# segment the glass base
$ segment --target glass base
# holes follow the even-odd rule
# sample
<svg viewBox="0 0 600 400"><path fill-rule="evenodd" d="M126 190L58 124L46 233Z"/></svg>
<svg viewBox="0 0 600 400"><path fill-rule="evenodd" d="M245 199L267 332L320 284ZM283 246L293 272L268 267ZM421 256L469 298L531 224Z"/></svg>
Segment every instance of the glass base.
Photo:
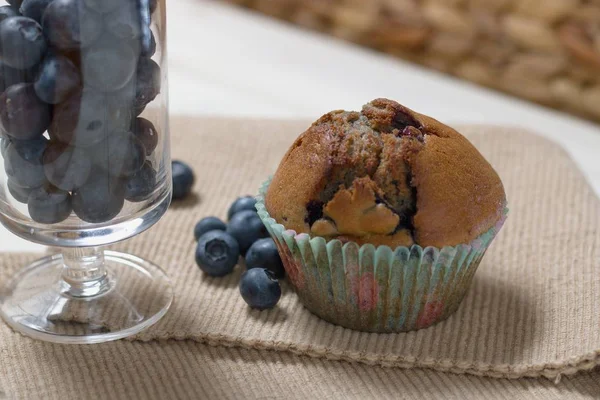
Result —
<svg viewBox="0 0 600 400"><path fill-rule="evenodd" d="M15 330L32 338L49 342L68 344L88 344L105 342L125 338L140 332L157 322L167 311L173 301L173 290L168 278L156 265L135 256L111 251L104 251L105 274L99 279L76 287L69 284L64 278L65 265L63 256L59 254L38 260L17 274L0 293L0 316Z"/></svg>

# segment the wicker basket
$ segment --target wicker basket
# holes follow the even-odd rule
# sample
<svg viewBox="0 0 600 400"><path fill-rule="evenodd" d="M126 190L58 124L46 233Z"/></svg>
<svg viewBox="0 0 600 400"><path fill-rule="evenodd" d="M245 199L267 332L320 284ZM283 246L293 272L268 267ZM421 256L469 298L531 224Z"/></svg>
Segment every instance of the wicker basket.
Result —
<svg viewBox="0 0 600 400"><path fill-rule="evenodd" d="M439 70L549 106L564 110L600 122L600 0L224 0L258 10L266 14L386 52Z"/></svg>

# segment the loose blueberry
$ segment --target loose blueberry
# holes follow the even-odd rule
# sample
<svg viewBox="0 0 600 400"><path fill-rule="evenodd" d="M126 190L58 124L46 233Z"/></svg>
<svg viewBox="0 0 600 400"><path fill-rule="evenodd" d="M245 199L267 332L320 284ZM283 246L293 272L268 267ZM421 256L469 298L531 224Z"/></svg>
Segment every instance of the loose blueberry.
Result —
<svg viewBox="0 0 600 400"><path fill-rule="evenodd" d="M78 69L69 58L60 55L48 54L44 60L34 84L35 91L38 97L45 102L51 104L57 104L64 101L68 96L71 93L80 86L81 82Z"/></svg>
<svg viewBox="0 0 600 400"><path fill-rule="evenodd" d="M142 29L142 15L138 6L138 1L123 1L118 8L105 17L106 30L116 37L126 41L132 41L140 38Z"/></svg>
<svg viewBox="0 0 600 400"><path fill-rule="evenodd" d="M29 18L16 16L6 19L0 23L0 58L4 64L17 69L24 69L31 68L41 60L47 48L47 44L43 34L41 26L35 21Z"/></svg>
<svg viewBox="0 0 600 400"><path fill-rule="evenodd" d="M0 122L3 130L12 137L19 140L28 140L40 137L45 132L49 125L51 117L51 110L50 106L39 99L36 94L32 84L21 83L9 87L0 97Z"/></svg>
<svg viewBox="0 0 600 400"><path fill-rule="evenodd" d="M5 170L8 176L19 186L32 188L41 186L46 183L42 159L44 153L47 147L48 141L43 138L26 141L12 141L8 146L5 152L4 163Z"/></svg>
<svg viewBox="0 0 600 400"><path fill-rule="evenodd" d="M141 141L144 146L146 150L146 155L149 156L153 153L156 148L158 144L158 134L156 129L152 123L148 120L144 118L136 118L132 126L132 131L137 138Z"/></svg>
<svg viewBox="0 0 600 400"><path fill-rule="evenodd" d="M37 222L47 224L54 224L64 221L71 214L72 210L71 196L68 192L47 186L43 186L32 191L29 196L28 203L28 210L32 219Z"/></svg>
<svg viewBox="0 0 600 400"><path fill-rule="evenodd" d="M125 186L125 199L132 202L138 202L146 200L153 192L156 186L156 172L150 162L146 161L143 167L137 172L127 179Z"/></svg>
<svg viewBox="0 0 600 400"><path fill-rule="evenodd" d="M49 145L45 151L43 156L44 172L48 181L58 188L67 191L71 191L83 185L87 180L90 174L92 165L90 157L85 150L57 142Z"/></svg>
<svg viewBox="0 0 600 400"><path fill-rule="evenodd" d="M42 18L42 26L47 39L53 46L62 50L78 50L88 46L94 42L102 32L103 24L101 15L87 8L81 0L54 0L46 9Z"/></svg>
<svg viewBox="0 0 600 400"><path fill-rule="evenodd" d="M268 269L254 268L243 273L240 280L239 289L243 299L250 307L260 310L270 309L276 306L281 296L281 288L279 282Z"/></svg>
<svg viewBox="0 0 600 400"><path fill-rule="evenodd" d="M109 136L89 151L93 154L94 164L104 170L109 172L113 177L130 177L141 169L146 159L145 155L146 151L142 144L132 133L125 131L117 131Z"/></svg>
<svg viewBox="0 0 600 400"><path fill-rule="evenodd" d="M240 251L242 255L245 255L251 245L259 239L267 237L268 233L265 226L256 212L248 210L236 213L229 222L227 229L227 232L233 236L238 242L240 246Z"/></svg>
<svg viewBox="0 0 600 400"><path fill-rule="evenodd" d="M54 115L49 129L50 137L66 144L82 147L89 147L104 141L107 136L116 131L129 129L132 117L130 108L123 104L121 100L115 96L105 94L91 90L85 90L81 92L76 92L54 108Z"/></svg>
<svg viewBox="0 0 600 400"><path fill-rule="evenodd" d="M10 6L1 6L0 9L0 22L1 22L6 19L12 17L19 16L18 12L12 7Z"/></svg>
<svg viewBox="0 0 600 400"><path fill-rule="evenodd" d="M122 4L122 0L84 0L85 5L91 9L99 13L105 14L113 11Z"/></svg>
<svg viewBox="0 0 600 400"><path fill-rule="evenodd" d="M217 217L206 217L201 220L195 225L194 232L194 236L196 240L197 240L206 233L214 230L225 231L227 227L227 225Z"/></svg>
<svg viewBox="0 0 600 400"><path fill-rule="evenodd" d="M42 23L42 17L45 11L48 6L53 0L24 0L21 5L19 10L22 15L26 17L30 18L34 20L40 24Z"/></svg>
<svg viewBox="0 0 600 400"><path fill-rule="evenodd" d="M123 88L131 79L136 71L137 61L137 56L130 46L124 43L103 41L97 45L93 45L85 51L82 60L82 73L84 85L103 92L112 92Z"/></svg>
<svg viewBox="0 0 600 400"><path fill-rule="evenodd" d="M239 246L235 239L225 232L221 231L210 231L199 238L195 254L196 262L200 269L211 276L219 277L224 276L232 272L239 258Z"/></svg>
<svg viewBox="0 0 600 400"><path fill-rule="evenodd" d="M103 171L94 171L83 186L73 192L72 200L74 213L82 220L91 223L101 223L110 221L119 214L124 204L124 191L122 182Z"/></svg>
<svg viewBox="0 0 600 400"><path fill-rule="evenodd" d="M285 270L275 242L270 238L264 238L266 239L261 239L252 244L252 245L248 251L245 258L247 269L260 268L265 268L272 272L276 278L280 279L285 276Z"/></svg>
<svg viewBox="0 0 600 400"><path fill-rule="evenodd" d="M7 181L7 185L9 192L15 200L23 204L27 204L29 195L33 189L20 186L16 183L10 178Z"/></svg>
<svg viewBox="0 0 600 400"><path fill-rule="evenodd" d="M137 68L135 84L135 94L134 107L137 109L144 107L149 103L155 99L160 92L161 86L161 71L159 66L153 60L146 58L140 58Z"/></svg>
<svg viewBox="0 0 600 400"><path fill-rule="evenodd" d="M172 197L174 200L181 199L185 197L190 193L195 180L195 177L192 169L186 164L180 161L174 160L176 161L172 161L172 176L173 192Z"/></svg>
<svg viewBox="0 0 600 400"><path fill-rule="evenodd" d="M228 211L228 219L230 220L235 214L239 212L248 210L256 212L256 208L255 207L256 203L256 199L251 196L245 196L237 199L231 206Z"/></svg>

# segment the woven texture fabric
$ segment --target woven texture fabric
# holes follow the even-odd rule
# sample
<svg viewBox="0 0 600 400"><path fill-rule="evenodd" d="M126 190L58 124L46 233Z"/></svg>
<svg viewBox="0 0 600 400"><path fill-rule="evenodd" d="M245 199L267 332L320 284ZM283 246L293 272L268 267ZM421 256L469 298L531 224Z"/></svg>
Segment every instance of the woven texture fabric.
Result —
<svg viewBox="0 0 600 400"><path fill-rule="evenodd" d="M314 30L369 47L490 87L530 100L600 121L600 3L596 0L220 0L251 8L262 13Z"/></svg>
<svg viewBox="0 0 600 400"><path fill-rule="evenodd" d="M304 309L293 292L284 285L284 296L276 309L262 312L249 310L239 295L237 285L242 267L226 278L205 277L194 264L193 226L198 219L210 215L224 216L228 206L236 196L256 192L260 185L275 169L293 139L308 126L306 122L174 119L172 126L173 157L190 163L198 174L194 196L175 204L154 228L131 240L112 246L161 264L173 281L176 297L171 310L159 323L130 341L82 347L66 347L33 342L1 326L0 331L0 389L16 398L47 391L49 397L81 393L98 394L125 393L135 397L197 397L202 394L212 397L270 397L276 389L291 396L327 398L376 395L385 397L406 391L408 399L428 390L459 398L503 390L502 398L528 394L535 398L600 395L598 371L563 377L600 364L600 203L576 166L560 147L537 136L513 129L469 126L461 129L497 169L505 184L511 212L506 225L483 260L465 300L453 316L430 329L400 334L371 334L352 331L326 323ZM0 284L35 256L27 255L3 255L0 259ZM444 374L448 371L497 378L545 377L562 382L557 386L548 380L513 380ZM426 371L382 367L426 368Z"/></svg>

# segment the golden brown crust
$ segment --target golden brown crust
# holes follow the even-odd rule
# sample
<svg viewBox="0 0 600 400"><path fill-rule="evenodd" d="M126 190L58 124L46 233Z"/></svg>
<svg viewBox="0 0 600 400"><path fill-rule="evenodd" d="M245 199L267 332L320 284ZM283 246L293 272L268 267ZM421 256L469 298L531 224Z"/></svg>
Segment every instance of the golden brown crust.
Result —
<svg viewBox="0 0 600 400"><path fill-rule="evenodd" d="M273 179L265 200L268 212L287 228L302 233L372 244L395 246L416 244L440 247L469 242L493 226L501 216L506 201L503 186L496 172L467 139L451 128L429 117L417 113L390 100L377 99L364 106L362 113L337 111L324 115L299 137L283 159Z"/></svg>

